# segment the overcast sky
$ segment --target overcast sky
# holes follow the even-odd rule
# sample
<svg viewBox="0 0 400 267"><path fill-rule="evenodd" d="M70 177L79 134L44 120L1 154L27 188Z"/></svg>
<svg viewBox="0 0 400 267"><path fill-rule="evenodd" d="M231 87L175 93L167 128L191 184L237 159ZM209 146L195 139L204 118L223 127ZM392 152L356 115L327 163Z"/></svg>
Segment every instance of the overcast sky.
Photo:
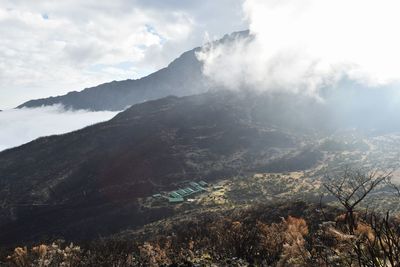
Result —
<svg viewBox="0 0 400 267"><path fill-rule="evenodd" d="M77 0L62 1L46 0L35 1L27 0L0 0L0 109L12 108L29 99L63 94L69 91L81 89L108 81L142 77L164 66L185 51L202 44L207 34L212 39L234 31L246 29L248 24L243 20L242 7L242 0L192 0L114 0L110 1L88 0L83 1Z"/></svg>

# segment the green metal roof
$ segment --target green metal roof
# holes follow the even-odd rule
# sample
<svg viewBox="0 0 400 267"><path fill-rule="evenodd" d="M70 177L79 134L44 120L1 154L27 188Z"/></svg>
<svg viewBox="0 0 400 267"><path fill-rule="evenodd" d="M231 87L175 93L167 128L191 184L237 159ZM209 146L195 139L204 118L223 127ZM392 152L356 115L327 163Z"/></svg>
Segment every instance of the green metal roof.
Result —
<svg viewBox="0 0 400 267"><path fill-rule="evenodd" d="M182 202L185 200L181 197L179 198L168 198L168 201L171 203L177 203Z"/></svg>
<svg viewBox="0 0 400 267"><path fill-rule="evenodd" d="M169 195L174 198L181 198L182 196L176 191L174 191L169 194Z"/></svg>
<svg viewBox="0 0 400 267"><path fill-rule="evenodd" d="M186 192L190 193L188 194L193 194L195 191L191 188L187 187L186 189L185 187Z"/></svg>
<svg viewBox="0 0 400 267"><path fill-rule="evenodd" d="M181 189L181 191L185 196L191 194L187 191L186 190L186 189Z"/></svg>
<svg viewBox="0 0 400 267"><path fill-rule="evenodd" d="M196 187L200 185L199 184L195 182L191 182L189 183L192 187Z"/></svg>
<svg viewBox="0 0 400 267"><path fill-rule="evenodd" d="M180 190L176 190L178 191L176 192L182 196L188 195L186 194L188 193L184 190L182 189L178 189Z"/></svg>
<svg viewBox="0 0 400 267"><path fill-rule="evenodd" d="M196 185L191 187L194 189L194 190L198 192L199 191L206 191L206 189L198 184Z"/></svg>
<svg viewBox="0 0 400 267"><path fill-rule="evenodd" d="M198 183L202 186L208 186L208 183L204 181L201 181Z"/></svg>
<svg viewBox="0 0 400 267"><path fill-rule="evenodd" d="M169 202L174 202L172 203L180 202L184 201L184 197L190 196L190 195L198 193L202 191L206 191L206 189L202 186L199 183L203 184L202 185L206 186L209 184L205 183L207 182L201 181L198 183L192 181L193 182L189 182L189 186L185 188L176 190L169 193L169 199L168 197Z"/></svg>

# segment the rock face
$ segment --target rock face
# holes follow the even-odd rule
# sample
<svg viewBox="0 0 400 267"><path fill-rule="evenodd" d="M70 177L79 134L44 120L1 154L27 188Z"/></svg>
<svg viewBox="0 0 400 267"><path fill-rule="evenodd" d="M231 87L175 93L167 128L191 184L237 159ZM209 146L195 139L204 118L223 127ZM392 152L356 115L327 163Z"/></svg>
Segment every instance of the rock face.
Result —
<svg viewBox="0 0 400 267"><path fill-rule="evenodd" d="M88 238L114 232L128 226L138 226L169 214L173 211L167 207L160 209L146 209L139 205L138 198L146 197L162 189L173 188L174 183L188 179L210 180L237 174L239 170L249 171L274 169L279 165L276 160L295 151L301 151L306 135L313 134L316 125L321 128L320 117L323 112L314 112L320 105L316 102L295 101L294 97L251 93L237 93L220 91L179 98L173 96L136 105L119 114L110 121L91 126L75 132L57 136L44 137L22 146L0 153L0 202L2 206L0 217L0 240L11 243L25 239L34 240L45 237L63 236L69 238ZM292 170L305 168L319 160L313 153L310 162L305 160L290 161ZM291 105L286 105L284 101L290 101Z"/></svg>
<svg viewBox="0 0 400 267"><path fill-rule="evenodd" d="M74 91L64 95L42 99L32 100L22 104L17 108L28 107L37 107L57 104L61 104L68 108L93 110L97 111L104 110L108 110L117 111L122 110L134 104L165 97L169 95L184 96L205 92L211 88L210 82L202 75L202 65L197 58L195 54L200 48L196 48L184 53L165 68L138 80L133 80L115 81L99 85L95 87L85 89L79 92ZM247 38L249 34L248 30L227 35L217 42L228 42L236 38Z"/></svg>

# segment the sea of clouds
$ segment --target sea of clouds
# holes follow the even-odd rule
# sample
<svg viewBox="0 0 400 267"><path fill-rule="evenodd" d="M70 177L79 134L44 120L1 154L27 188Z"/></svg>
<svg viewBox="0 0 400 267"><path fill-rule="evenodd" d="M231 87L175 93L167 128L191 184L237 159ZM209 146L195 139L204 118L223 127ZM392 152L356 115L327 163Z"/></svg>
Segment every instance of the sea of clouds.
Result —
<svg viewBox="0 0 400 267"><path fill-rule="evenodd" d="M108 120L115 116L118 112L103 111L99 112L95 112L84 110L67 110L62 107L64 106L57 105L51 106L36 108L27 108L7 110L0 112L0 151L17 146L21 145L42 136L67 133L68 132L82 128L89 125Z"/></svg>

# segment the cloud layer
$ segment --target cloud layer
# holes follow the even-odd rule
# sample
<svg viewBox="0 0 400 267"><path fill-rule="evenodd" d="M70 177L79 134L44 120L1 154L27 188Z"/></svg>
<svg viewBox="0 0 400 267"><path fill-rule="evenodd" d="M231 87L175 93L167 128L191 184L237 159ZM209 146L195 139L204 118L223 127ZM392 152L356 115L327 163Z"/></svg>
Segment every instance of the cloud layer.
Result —
<svg viewBox="0 0 400 267"><path fill-rule="evenodd" d="M111 119L118 112L90 112L82 110L74 111L69 111L60 106L48 106L50 107L34 108L28 108L8 110L0 112L0 151L9 148L23 144L42 136L65 133L82 128L86 126Z"/></svg>
<svg viewBox="0 0 400 267"><path fill-rule="evenodd" d="M119 0L107 1L85 0L56 1L50 0L37 1L23 0L0 0L0 109L11 108L33 98L45 97L63 94L69 91L78 90L105 82L130 78L138 78L166 65L181 53L200 44L207 29L211 35L219 35L246 27L241 18L241 0L225 0L185 1L167 0L163 1L143 0Z"/></svg>
<svg viewBox="0 0 400 267"><path fill-rule="evenodd" d="M294 0L246 0L243 6L243 10L250 27L250 32L254 37L251 41L239 39L232 44L228 43L211 46L199 53L199 57L205 64L204 73L212 78L215 82L232 88L253 87L265 90L286 90L314 95L321 87L334 83L344 76L362 83L372 86L394 83L400 81L400 38L396 30L400 24L400 18L397 13L400 8L400 3L395 0L306 0L302 1Z"/></svg>

